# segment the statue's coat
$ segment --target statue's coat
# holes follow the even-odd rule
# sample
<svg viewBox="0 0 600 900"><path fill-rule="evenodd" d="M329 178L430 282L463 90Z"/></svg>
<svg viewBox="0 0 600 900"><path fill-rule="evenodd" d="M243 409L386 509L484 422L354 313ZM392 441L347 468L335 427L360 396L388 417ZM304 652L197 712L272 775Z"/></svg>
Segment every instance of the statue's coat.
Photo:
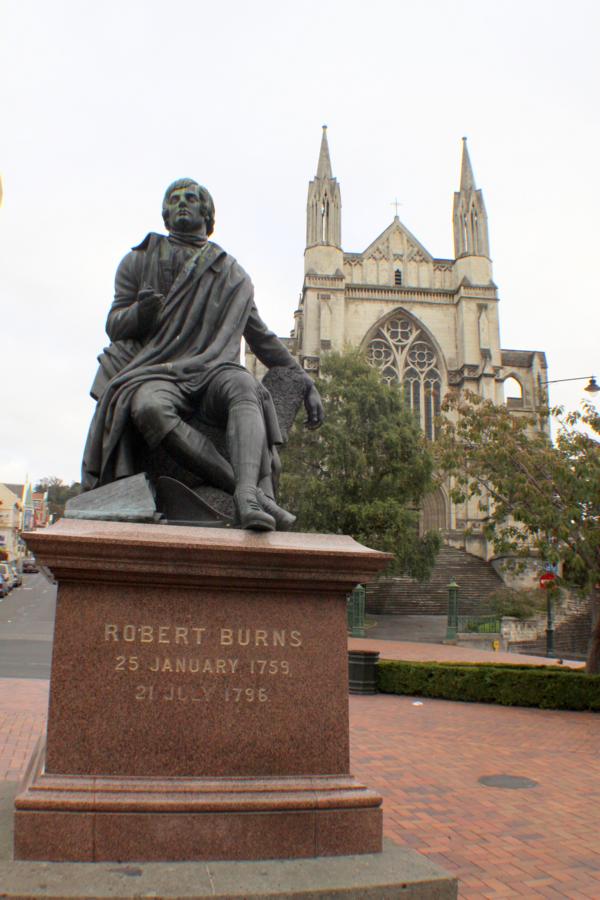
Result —
<svg viewBox="0 0 600 900"><path fill-rule="evenodd" d="M120 264L116 278L116 297L107 320L107 332L113 343L99 356L100 367L90 392L98 402L84 451L82 482L87 490L136 473L134 448L136 439L130 417L130 406L136 390L144 382L159 379L175 382L188 397L199 396L217 372L227 368L240 369L240 345L243 336L257 357L267 366L298 366L278 337L263 324L255 305L253 286L249 277L234 259L212 241L204 243L184 266L169 288L158 322L145 322L143 310L137 300L138 292L146 285L161 293L170 282L168 267L172 264L173 246L167 237L151 233ZM269 392L263 389L262 396L268 443L272 445L283 442Z"/></svg>

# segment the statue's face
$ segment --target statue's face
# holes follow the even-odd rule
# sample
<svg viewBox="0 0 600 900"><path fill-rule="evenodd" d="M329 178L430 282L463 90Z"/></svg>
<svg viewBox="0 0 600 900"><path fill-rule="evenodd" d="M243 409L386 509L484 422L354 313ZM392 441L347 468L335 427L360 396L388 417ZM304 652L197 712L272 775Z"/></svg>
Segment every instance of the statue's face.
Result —
<svg viewBox="0 0 600 900"><path fill-rule="evenodd" d="M192 233L201 235L206 233L206 223L201 211L201 205L198 187L194 186L187 186L173 190L169 196L167 203L169 230Z"/></svg>

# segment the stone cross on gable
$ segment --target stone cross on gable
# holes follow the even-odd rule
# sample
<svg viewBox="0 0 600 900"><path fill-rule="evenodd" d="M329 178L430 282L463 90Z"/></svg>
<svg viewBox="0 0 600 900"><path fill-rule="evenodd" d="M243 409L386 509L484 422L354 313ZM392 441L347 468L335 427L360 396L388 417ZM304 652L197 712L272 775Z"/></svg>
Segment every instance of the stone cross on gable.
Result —
<svg viewBox="0 0 600 900"><path fill-rule="evenodd" d="M390 204L395 206L395 217L398 217L398 207L403 204L402 203L396 199Z"/></svg>

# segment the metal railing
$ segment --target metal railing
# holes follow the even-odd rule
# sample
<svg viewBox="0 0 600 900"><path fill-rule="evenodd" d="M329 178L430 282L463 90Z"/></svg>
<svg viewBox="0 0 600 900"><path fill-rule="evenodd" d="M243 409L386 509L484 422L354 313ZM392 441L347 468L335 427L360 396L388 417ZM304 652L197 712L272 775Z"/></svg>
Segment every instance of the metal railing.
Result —
<svg viewBox="0 0 600 900"><path fill-rule="evenodd" d="M459 614L459 585L453 580L448 586L448 615L446 641L452 641L456 639L457 634L497 634L501 632L501 620L499 616L494 614Z"/></svg>
<svg viewBox="0 0 600 900"><path fill-rule="evenodd" d="M501 629L501 622L498 615L457 615L457 631L460 633L480 633L484 634L495 633L500 633Z"/></svg>

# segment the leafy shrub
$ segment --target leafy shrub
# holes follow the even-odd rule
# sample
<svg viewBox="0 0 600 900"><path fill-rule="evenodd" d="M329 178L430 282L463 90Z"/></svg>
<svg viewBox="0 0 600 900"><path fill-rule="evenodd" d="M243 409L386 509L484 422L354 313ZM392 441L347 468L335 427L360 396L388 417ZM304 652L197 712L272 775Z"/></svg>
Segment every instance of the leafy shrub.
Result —
<svg viewBox="0 0 600 900"><path fill-rule="evenodd" d="M588 675L583 670L540 665L536 666L488 663L455 663L380 661L377 667L378 688L380 692L472 702L496 703L501 705L578 710L600 710L600 675Z"/></svg>
<svg viewBox="0 0 600 900"><path fill-rule="evenodd" d="M534 618L546 610L546 593L538 588L527 590L521 589L501 588L489 597L492 610L499 618L505 616L514 617L522 620Z"/></svg>

